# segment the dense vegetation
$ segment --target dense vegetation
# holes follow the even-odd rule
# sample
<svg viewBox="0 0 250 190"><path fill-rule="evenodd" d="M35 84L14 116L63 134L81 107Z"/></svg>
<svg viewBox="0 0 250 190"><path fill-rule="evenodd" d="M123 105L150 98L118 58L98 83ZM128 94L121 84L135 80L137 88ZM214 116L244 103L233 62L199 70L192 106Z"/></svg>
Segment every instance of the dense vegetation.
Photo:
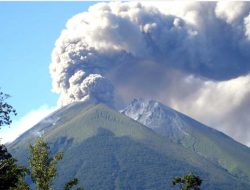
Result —
<svg viewBox="0 0 250 190"><path fill-rule="evenodd" d="M29 162L31 171L23 166L17 165L17 161L7 150L6 146L0 143L0 189L7 190L28 190L30 189L29 185L25 182L24 178L26 174L31 174L32 180L36 186L36 190L53 190L51 186L57 173L57 162L63 158L63 152L58 152L54 157L50 157L50 149L46 142L41 138L39 138L34 145L30 145L30 158ZM16 115L16 110L10 105L5 100L10 96L1 92L0 93L0 127L4 125L9 125L12 123L11 116L12 113ZM64 187L64 190L69 190L79 183L77 178L74 178L67 182ZM83 188L77 188L77 190L83 190Z"/></svg>
<svg viewBox="0 0 250 190"><path fill-rule="evenodd" d="M18 165L16 159L9 153L4 145L0 145L0 189L11 190L26 190L35 188L38 190L45 190L60 189L69 190L79 183L78 178L80 179L80 186L93 190L107 189L114 190L128 190L177 189L173 186L179 184L182 190L198 189L211 190L225 190L230 189L245 190L250 186L239 178L233 176L218 165L213 164L207 159L172 142L166 138L154 132L150 129L103 105L90 105L76 104L60 110L31 129L10 145L11 152L18 158L19 162L27 167L29 162L29 170L22 166ZM0 117L0 126L12 123L10 115L16 113L12 106L5 102L7 95L0 93ZM189 171L195 172L198 176L189 174L183 177L177 177ZM25 174L30 174L32 181L27 180L28 184L24 181ZM43 139L37 138L41 132L44 133L44 137L48 144ZM64 151L64 159L62 159L63 154L59 151ZM199 176L204 180L202 185ZM25 156L30 152L30 157ZM30 144L30 151L28 148Z"/></svg>
<svg viewBox="0 0 250 190"><path fill-rule="evenodd" d="M162 178L165 178L170 170L161 170L161 166L167 163L160 163L168 160L158 153L153 151L139 143L132 141L128 137L116 138L113 133L105 129L99 128L96 136L89 138L79 150L87 152L85 160L90 162L84 170L89 171L87 175L83 176L85 178L96 179L96 177L104 181L98 186L94 187L90 184L92 189L147 189L147 184L144 183L145 181L149 183L153 180L158 186L158 184L164 188L166 184L161 182L165 180L156 180L154 170L159 171ZM57 174L57 164L63 157L63 153L61 152L56 153L55 156L51 157L50 148L46 142L42 138L38 138L35 144L29 146L30 152L29 165L32 171L30 171L22 166L18 166L15 160L4 145L0 146L0 189L11 190L29 190L30 188L24 180L25 174L30 174L31 178L35 185L37 190L53 190L51 186ZM4 102L3 93L1 93L1 111L1 125L11 123L10 115L12 112L16 113L12 106ZM79 183L78 178L74 178L64 185L64 190L69 190ZM127 183L128 180L138 178L143 183ZM72 153L76 159L80 151L72 152ZM102 168L94 167L97 163L102 163ZM73 161L69 159L67 163L71 163ZM133 167L129 164L133 162ZM152 165L154 167L144 167ZM77 188L77 190L82 190L82 188ZM154 163L158 163L154 166L152 164ZM79 170L79 167L74 170ZM127 174L133 174L131 176Z"/></svg>
<svg viewBox="0 0 250 190"><path fill-rule="evenodd" d="M104 189L156 189L172 188L171 179L178 174L187 172L188 171L196 171L200 173L197 169L185 163L168 158L154 150L141 143L139 143L127 137L115 137L113 133L105 129L99 128L97 135L96 135L86 140L83 144L77 145L69 151L67 155L65 155L65 164L61 165L58 171L61 173L66 170L69 172L76 173L77 176L87 189L95 190ZM64 179L60 175L60 179L55 184L60 190L60 181ZM203 177L206 174L202 173ZM65 173L65 178L68 176ZM69 155L75 155L73 157Z"/></svg>
<svg viewBox="0 0 250 190"><path fill-rule="evenodd" d="M199 176L194 175L193 173L190 173L182 177L178 176L173 179L172 181L173 185L179 185L180 189L181 190L200 190L200 187L202 183L202 181Z"/></svg>
<svg viewBox="0 0 250 190"><path fill-rule="evenodd" d="M54 181L54 179L57 175L57 164L63 157L63 152L60 152L56 153L52 158L50 155L50 148L47 143L42 139L44 138L38 138L35 144L34 145L30 145L30 154L29 163L31 170L31 178L35 185L37 190L53 190L52 185ZM64 185L64 190L69 190L73 188L74 186L78 184L78 180L77 178L73 178L68 182ZM83 188L77 188L77 190L83 190Z"/></svg>
<svg viewBox="0 0 250 190"><path fill-rule="evenodd" d="M9 147L11 152L19 159L20 163L27 163L27 159L25 155L28 154L27 145L37 137L33 135L43 130L45 140L48 141L52 154L64 150L64 159L58 163L58 171L59 175L56 177L54 185L55 189L63 189L63 182L67 181L72 177L79 178L80 184L87 190L108 189L112 190L143 189L177 189L170 183L175 176L181 176L187 172L191 171L198 175L204 180L201 188L205 190L227 190L229 189L246 190L248 186L230 174L222 168L213 164L199 155L186 150L182 147L171 142L144 126L115 111L110 109L103 105L95 105L84 107L83 104L77 104L59 113L57 111L57 116L53 115L40 123L21 137Z"/></svg>
<svg viewBox="0 0 250 190"><path fill-rule="evenodd" d="M250 148L237 142L228 136L193 119L188 116L181 113L158 102L151 100L149 101L141 99L135 99L132 103L125 108L122 112L128 116L135 119L139 122L144 124L160 135L165 136L166 139L169 139L183 147L193 152L193 154L197 154L201 155L216 165L223 168L233 175L238 177L240 180L250 181Z"/></svg>

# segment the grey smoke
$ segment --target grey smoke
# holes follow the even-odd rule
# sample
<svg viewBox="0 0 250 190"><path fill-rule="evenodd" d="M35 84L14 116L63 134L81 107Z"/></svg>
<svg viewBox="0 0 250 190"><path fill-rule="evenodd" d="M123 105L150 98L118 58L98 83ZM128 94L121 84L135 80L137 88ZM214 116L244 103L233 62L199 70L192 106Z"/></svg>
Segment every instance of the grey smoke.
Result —
<svg viewBox="0 0 250 190"><path fill-rule="evenodd" d="M250 60L250 2L192 2L180 6L177 2L161 2L159 6L155 3L133 3L99 3L93 6L86 12L80 13L69 20L57 41L52 54L52 62L50 66L50 72L52 77L53 91L60 94L59 104L64 105L76 101L83 101L87 100L104 102L109 104L126 102L135 97L153 98L169 105L227 133L243 143L250 143L250 123L246 116L249 111L244 102L249 102Z"/></svg>

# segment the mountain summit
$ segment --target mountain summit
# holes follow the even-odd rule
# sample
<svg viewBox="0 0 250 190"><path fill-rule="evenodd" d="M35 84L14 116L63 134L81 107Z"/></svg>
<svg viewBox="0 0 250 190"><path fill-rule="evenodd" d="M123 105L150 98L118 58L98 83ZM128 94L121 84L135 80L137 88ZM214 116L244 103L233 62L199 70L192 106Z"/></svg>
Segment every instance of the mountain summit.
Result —
<svg viewBox="0 0 250 190"><path fill-rule="evenodd" d="M120 112L152 129L159 134L164 136L174 142L206 158L215 164L219 165L227 170L232 174L246 180L250 180L250 166L249 162L250 158L250 149L247 147L237 142L223 133L218 131L203 124L175 110L156 101L139 99L134 99L125 109Z"/></svg>
<svg viewBox="0 0 250 190"><path fill-rule="evenodd" d="M120 112L133 119L154 130L157 132L162 133L166 136L167 136L174 141L178 141L186 136L189 136L188 132L187 134L187 129L189 126L183 118L183 114L180 113L176 111L171 108L164 105L158 102L152 100L134 99L126 108L120 111Z"/></svg>

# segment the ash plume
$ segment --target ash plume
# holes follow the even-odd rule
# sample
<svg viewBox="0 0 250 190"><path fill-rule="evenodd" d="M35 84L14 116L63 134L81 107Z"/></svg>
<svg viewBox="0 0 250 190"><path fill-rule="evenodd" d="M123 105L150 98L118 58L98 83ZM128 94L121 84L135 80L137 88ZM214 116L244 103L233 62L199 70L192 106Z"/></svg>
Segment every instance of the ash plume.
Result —
<svg viewBox="0 0 250 190"><path fill-rule="evenodd" d="M249 109L245 105L249 103L250 59L250 2L194 2L181 4L177 2L141 3L115 3L99 3L89 8L89 10L72 17L67 23L65 28L56 42L52 55L52 62L50 66L53 91L60 94L58 104L63 105L76 101L84 101L88 100L110 104L123 104L135 97L141 97L159 100L187 114L232 136L241 142L250 144L250 122L245 113L249 113Z"/></svg>

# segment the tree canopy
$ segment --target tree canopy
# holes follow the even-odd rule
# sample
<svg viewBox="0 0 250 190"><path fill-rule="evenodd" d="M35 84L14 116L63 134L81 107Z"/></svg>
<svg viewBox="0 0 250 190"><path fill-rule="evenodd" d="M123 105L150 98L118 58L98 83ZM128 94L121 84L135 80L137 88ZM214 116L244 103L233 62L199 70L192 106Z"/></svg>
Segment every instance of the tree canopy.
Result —
<svg viewBox="0 0 250 190"><path fill-rule="evenodd" d="M16 164L17 160L14 158L12 156L7 150L6 146L2 144L0 144L0 189L9 190L13 190L19 187L18 189L20 190L24 190L28 189L28 187L24 182L24 177L28 172L28 170L22 166L20 166ZM11 114L17 115L16 114L16 110L10 105L6 102L6 99L10 96L2 92L0 92L0 128L5 125L9 125L12 123Z"/></svg>
<svg viewBox="0 0 250 190"><path fill-rule="evenodd" d="M50 149L48 145L44 140L43 138L38 138L35 144L34 145L30 145L30 159L29 164L31 168L31 176L32 180L35 184L37 190L53 190L52 186L55 176L56 178L57 172L57 168L56 168L58 161L60 161L63 157L63 152L58 152L55 156L51 157L50 154ZM78 184L78 178L74 178L67 182L64 187L64 190L69 190L71 189ZM77 188L77 190L84 190L81 188Z"/></svg>
<svg viewBox="0 0 250 190"><path fill-rule="evenodd" d="M178 185L180 186L180 190L200 190L200 187L202 183L202 181L199 176L197 176L192 173L188 173L188 174L182 177L176 176L178 177L175 177L172 181L173 185Z"/></svg>
<svg viewBox="0 0 250 190"><path fill-rule="evenodd" d="M10 97L9 95L2 92L0 92L0 127L4 125L10 125L12 122L11 116L12 114L16 115L17 114L15 109L9 104L5 101Z"/></svg>
<svg viewBox="0 0 250 190"><path fill-rule="evenodd" d="M31 168L32 169L31 174L32 181L36 184L37 190L48 190L52 189L51 186L53 180L56 175L56 166L58 161L62 159L63 155L63 153L61 152L57 153L54 157L50 157L49 153L50 155L49 147L42 138L39 138L36 143L35 145L30 145L30 159L29 164Z"/></svg>

